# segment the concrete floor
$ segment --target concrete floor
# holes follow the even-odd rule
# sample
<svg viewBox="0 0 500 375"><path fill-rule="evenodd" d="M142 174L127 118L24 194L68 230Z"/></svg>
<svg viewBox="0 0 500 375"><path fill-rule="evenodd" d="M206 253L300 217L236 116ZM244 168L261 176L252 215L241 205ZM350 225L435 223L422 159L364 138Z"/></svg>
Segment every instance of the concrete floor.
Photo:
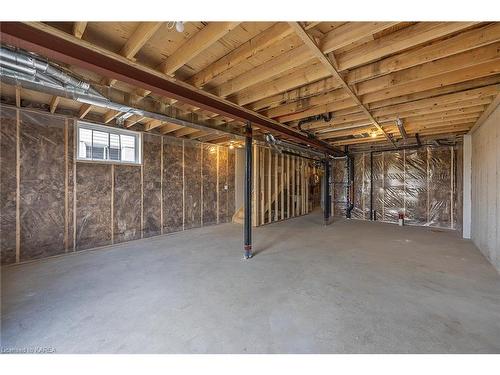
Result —
<svg viewBox="0 0 500 375"><path fill-rule="evenodd" d="M49 347L60 353L422 353L500 353L500 276L469 241L461 240L457 233L412 227L400 227L388 224L340 220L328 227L321 226L321 214L314 214L254 230L256 257L249 261L242 260L242 227L232 223L117 245L103 249L4 268L2 274L2 348Z"/></svg>

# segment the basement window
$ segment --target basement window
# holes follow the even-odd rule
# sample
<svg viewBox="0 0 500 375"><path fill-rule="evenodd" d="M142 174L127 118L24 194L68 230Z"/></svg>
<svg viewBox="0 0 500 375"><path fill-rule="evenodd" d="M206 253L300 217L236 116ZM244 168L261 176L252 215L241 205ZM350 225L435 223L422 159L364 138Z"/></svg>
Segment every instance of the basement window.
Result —
<svg viewBox="0 0 500 375"><path fill-rule="evenodd" d="M141 164L142 148L142 140L141 133L122 129L111 128L111 127L83 122L77 122L77 159L84 161L91 161L132 164Z"/></svg>

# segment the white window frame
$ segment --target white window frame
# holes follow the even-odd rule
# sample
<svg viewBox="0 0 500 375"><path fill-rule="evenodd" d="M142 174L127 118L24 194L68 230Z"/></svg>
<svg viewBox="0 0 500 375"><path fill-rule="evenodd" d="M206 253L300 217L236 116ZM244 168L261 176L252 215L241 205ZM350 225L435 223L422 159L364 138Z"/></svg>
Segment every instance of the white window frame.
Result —
<svg viewBox="0 0 500 375"><path fill-rule="evenodd" d="M94 163L117 164L142 165L142 146L143 142L142 133L134 131L118 128L82 121L77 121L76 132L76 143L75 152L77 161ZM135 162L118 160L85 158L80 157L80 129L83 129L99 131L111 134L132 136L135 140ZM108 152L108 158L109 156L109 150Z"/></svg>

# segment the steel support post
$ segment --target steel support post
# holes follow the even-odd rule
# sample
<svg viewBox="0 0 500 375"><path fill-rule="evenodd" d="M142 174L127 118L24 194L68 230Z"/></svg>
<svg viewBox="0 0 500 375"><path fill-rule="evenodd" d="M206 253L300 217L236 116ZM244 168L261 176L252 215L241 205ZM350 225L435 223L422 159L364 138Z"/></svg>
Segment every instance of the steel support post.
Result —
<svg viewBox="0 0 500 375"><path fill-rule="evenodd" d="M330 208L331 204L330 191L330 163L328 159L327 159L323 161L324 167L324 177L323 182L324 184L323 189L324 215L324 225L328 225L330 221L330 214L331 209Z"/></svg>
<svg viewBox="0 0 500 375"><path fill-rule="evenodd" d="M251 215L252 207L252 160L253 156L252 135L252 130L251 123L247 122L245 130L245 173L244 196L244 258L248 259L252 257L252 243L251 239L252 231L251 225L252 221Z"/></svg>

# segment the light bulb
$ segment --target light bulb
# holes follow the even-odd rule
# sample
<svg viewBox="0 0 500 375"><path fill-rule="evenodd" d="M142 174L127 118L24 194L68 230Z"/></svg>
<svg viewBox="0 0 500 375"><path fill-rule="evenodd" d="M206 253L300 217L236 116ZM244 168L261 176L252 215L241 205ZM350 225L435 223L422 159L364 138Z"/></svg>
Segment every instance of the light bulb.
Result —
<svg viewBox="0 0 500 375"><path fill-rule="evenodd" d="M229 146L229 150L230 148L231 150L234 149L234 145L232 144L230 144Z"/></svg>
<svg viewBox="0 0 500 375"><path fill-rule="evenodd" d="M184 32L184 22L182 21L177 21L175 25L177 31L181 33Z"/></svg>
<svg viewBox="0 0 500 375"><path fill-rule="evenodd" d="M371 132L370 136L373 138L376 138L377 137L377 133L375 132Z"/></svg>

